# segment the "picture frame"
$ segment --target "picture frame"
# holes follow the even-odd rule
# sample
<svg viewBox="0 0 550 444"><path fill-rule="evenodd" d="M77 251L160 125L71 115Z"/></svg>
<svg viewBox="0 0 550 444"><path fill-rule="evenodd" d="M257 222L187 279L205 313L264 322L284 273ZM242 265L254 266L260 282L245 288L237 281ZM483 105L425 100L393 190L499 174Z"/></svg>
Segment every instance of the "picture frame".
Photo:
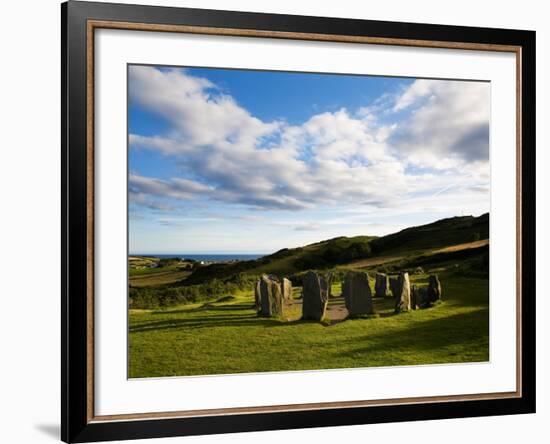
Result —
<svg viewBox="0 0 550 444"><path fill-rule="evenodd" d="M535 174L535 32L529 31L317 17L70 1L61 5L62 41L62 127L62 276L62 317L61 434L64 442L84 442L300 428L499 415L535 413ZM207 35L253 39L273 39L285 42L319 42L400 47L414 49L462 50L515 55L516 77L516 132L516 170L506 172L516 179L516 195L506 197L516 203L515 240L516 281L515 292L516 326L515 391L360 400L352 400L243 407L152 412L142 411L126 414L95 414L97 381L94 356L97 352L94 340L97 311L93 301L99 277L94 273L95 261L95 191L102 174L95 167L94 143L101 129L94 125L96 119L94 74L97 49L94 44L95 33L101 29L139 33L143 40L153 33Z"/></svg>

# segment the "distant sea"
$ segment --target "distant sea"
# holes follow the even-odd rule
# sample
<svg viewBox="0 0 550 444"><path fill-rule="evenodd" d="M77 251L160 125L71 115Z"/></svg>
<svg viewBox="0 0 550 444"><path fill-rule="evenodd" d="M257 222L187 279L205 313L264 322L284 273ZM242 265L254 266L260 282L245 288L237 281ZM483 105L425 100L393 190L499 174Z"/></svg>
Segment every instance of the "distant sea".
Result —
<svg viewBox="0 0 550 444"><path fill-rule="evenodd" d="M263 254L141 254L138 256L143 256L163 258L171 258L190 259L198 261L217 262L236 260L242 261L251 260L257 259L264 256Z"/></svg>

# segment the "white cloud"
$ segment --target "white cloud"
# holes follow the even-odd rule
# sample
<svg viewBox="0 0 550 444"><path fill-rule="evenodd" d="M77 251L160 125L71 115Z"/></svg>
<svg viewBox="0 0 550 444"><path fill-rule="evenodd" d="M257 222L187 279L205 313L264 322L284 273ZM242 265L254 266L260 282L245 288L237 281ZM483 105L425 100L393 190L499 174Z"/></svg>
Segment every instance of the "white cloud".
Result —
<svg viewBox="0 0 550 444"><path fill-rule="evenodd" d="M489 152L490 97L490 84L485 82L465 82L434 80L416 80L395 100L394 111L413 109L410 118L394 132L389 141L406 156L409 162L418 166L440 169L458 168L467 163L487 163Z"/></svg>
<svg viewBox="0 0 550 444"><path fill-rule="evenodd" d="M227 147L254 143L257 138L270 133L277 128L278 123L265 123L252 116L229 96L222 93L207 79L186 75L184 70L176 69L163 71L147 66L131 66L129 72L130 100L151 110L164 117L173 124L173 136L194 146L215 144Z"/></svg>
<svg viewBox="0 0 550 444"><path fill-rule="evenodd" d="M181 176L162 180L134 175L130 179L130 198L135 203L150 206L153 200L172 199L183 201L194 199L207 199L259 209L279 209L302 210L325 206L356 206L360 203L378 208L392 207L418 194L435 193L452 183L482 189L488 185L487 144L485 130L488 126L488 85L480 83L417 80L391 102L387 96L382 102L390 114L411 113L406 122L380 123L377 114L381 105L360 108L355 114L345 109L315 115L301 125L289 125L283 122L264 122L253 116L231 97L220 92L210 81L188 75L184 70L158 70L152 67L132 66L130 70L130 87L131 101L168 119L171 127L168 133L149 137L137 134L130 134L131 149L146 149L161 153L181 168ZM307 223L295 226L298 231L311 230L313 225Z"/></svg>
<svg viewBox="0 0 550 444"><path fill-rule="evenodd" d="M180 178L174 178L168 181L131 174L129 175L129 189L130 193L138 193L153 195L170 197L178 199L189 199L198 194L203 194L211 192L212 188L206 185L186 179Z"/></svg>
<svg viewBox="0 0 550 444"><path fill-rule="evenodd" d="M393 107L393 111L400 111L409 107L420 99L431 96L434 85L434 81L425 79L418 79L409 86L402 94L398 95Z"/></svg>

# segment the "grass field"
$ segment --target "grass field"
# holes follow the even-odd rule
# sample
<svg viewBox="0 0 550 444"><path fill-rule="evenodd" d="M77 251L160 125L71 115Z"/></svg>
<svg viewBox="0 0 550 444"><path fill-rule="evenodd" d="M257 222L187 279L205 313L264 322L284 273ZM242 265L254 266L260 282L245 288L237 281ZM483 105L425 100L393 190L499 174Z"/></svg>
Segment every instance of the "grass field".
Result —
<svg viewBox="0 0 550 444"><path fill-rule="evenodd" d="M462 277L445 272L440 274L443 290L443 302L431 308L393 315L393 299L375 300L376 317L350 320L329 325L298 320L301 311L296 307L282 319L259 318L254 310L252 289L236 293L223 301L178 306L163 310L130 310L129 323L129 374L131 378L320 369L487 361L489 357L489 325L488 280ZM412 282L425 283L427 275L414 275ZM339 286L335 286L334 293L339 294Z"/></svg>
<svg viewBox="0 0 550 444"><path fill-rule="evenodd" d="M488 228L489 214L475 218L470 216L448 218L381 237L363 236L334 238L301 247L282 250L255 260L203 264L175 259L134 256L129 258L130 279L129 298L129 374L131 378L321 369L470 362L481 362L489 360L489 251ZM335 278L332 295L341 295L341 281L348 270L368 270L373 290L375 272L385 272L393 276L402 271L408 271L413 285L426 286L429 274L438 274L442 283L443 301L430 308L395 315L393 298L374 299L375 315L360 319L346 319L347 313L342 297L331 298L324 322L301 321L302 308L300 299L301 279L306 270L332 271ZM294 284L293 299L281 318L259 318L254 307L253 286L262 273L274 273L281 277L288 277Z"/></svg>

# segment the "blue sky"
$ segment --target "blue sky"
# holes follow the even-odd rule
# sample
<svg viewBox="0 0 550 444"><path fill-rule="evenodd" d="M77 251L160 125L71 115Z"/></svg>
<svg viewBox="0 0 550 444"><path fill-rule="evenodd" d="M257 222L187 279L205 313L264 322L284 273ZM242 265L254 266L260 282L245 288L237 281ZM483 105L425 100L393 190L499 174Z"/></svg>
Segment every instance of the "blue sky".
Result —
<svg viewBox="0 0 550 444"><path fill-rule="evenodd" d="M267 253L338 236L379 235L449 216L481 213L489 210L489 83L379 77L198 68L175 68L131 65L129 69L129 240L131 253Z"/></svg>

